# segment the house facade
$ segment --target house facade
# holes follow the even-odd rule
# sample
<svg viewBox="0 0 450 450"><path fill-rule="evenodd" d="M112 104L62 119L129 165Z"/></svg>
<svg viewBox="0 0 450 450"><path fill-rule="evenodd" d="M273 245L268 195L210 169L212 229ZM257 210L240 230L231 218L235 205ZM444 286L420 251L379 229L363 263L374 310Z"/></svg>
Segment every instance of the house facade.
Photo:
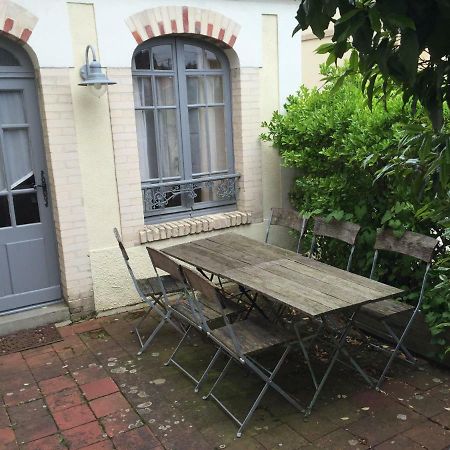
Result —
<svg viewBox="0 0 450 450"><path fill-rule="evenodd" d="M0 0L0 314L8 314L61 302L73 321L101 312L137 304L139 300L134 291L112 231L117 226L138 276L149 276L151 272L145 245L164 247L232 229L260 239L264 237L265 221L272 206L285 206L293 174L281 167L276 150L260 141L261 122L282 106L287 96L299 87L302 77L300 36L292 37L297 3L290 0L267 1L229 0L179 2L171 0L78 0ZM81 86L80 69L96 59L112 85Z"/></svg>

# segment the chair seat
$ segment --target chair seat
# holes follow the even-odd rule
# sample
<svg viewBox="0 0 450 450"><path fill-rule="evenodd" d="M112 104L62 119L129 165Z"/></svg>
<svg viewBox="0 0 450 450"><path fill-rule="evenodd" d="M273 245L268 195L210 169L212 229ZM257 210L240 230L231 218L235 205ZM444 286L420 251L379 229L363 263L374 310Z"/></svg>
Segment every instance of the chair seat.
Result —
<svg viewBox="0 0 450 450"><path fill-rule="evenodd" d="M145 296L158 295L163 294L157 277L151 277L153 278L139 279L138 278L137 282L140 288ZM168 294L173 293L180 291L184 288L183 284L175 279L169 275L161 276L162 282Z"/></svg>
<svg viewBox="0 0 450 450"><path fill-rule="evenodd" d="M270 322L251 319L235 322L231 326L237 338L241 345L242 354L248 354L252 353L294 340L295 336L285 330L278 327L274 327ZM227 327L221 327L212 331L213 336L221 342L233 353L235 353L235 347L228 331Z"/></svg>
<svg viewBox="0 0 450 450"><path fill-rule="evenodd" d="M197 322L193 316L191 308L187 300L178 301L174 304L170 305L178 312L186 317L192 322ZM213 322L213 321L222 317L222 313L216 309L212 307L206 301L202 301L200 296L200 300L202 303L203 309L203 313L205 318L208 323ZM241 312L242 308L234 303L230 301L226 301L227 313L228 316Z"/></svg>
<svg viewBox="0 0 450 450"><path fill-rule="evenodd" d="M361 308L361 312L375 318L379 319L383 319L413 310L414 306L392 299L387 299L378 302L372 303L365 305Z"/></svg>

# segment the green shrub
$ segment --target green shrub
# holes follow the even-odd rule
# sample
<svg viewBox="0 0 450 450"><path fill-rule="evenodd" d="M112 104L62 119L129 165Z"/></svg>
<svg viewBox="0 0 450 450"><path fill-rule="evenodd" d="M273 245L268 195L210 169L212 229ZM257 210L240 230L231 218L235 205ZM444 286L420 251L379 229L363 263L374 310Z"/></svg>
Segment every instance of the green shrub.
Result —
<svg viewBox="0 0 450 450"><path fill-rule="evenodd" d="M409 108L404 108L401 95L391 95L386 104L375 103L371 111L367 106L367 101L361 91L361 79L356 76L344 78L341 88L335 89L330 81L321 90L302 87L297 94L289 97L285 106L285 113L274 113L271 121L262 125L267 129L261 138L272 143L279 149L284 165L298 169L298 175L290 195L292 203L303 215L322 215L329 218L344 219L358 223L362 226L352 267L353 271L368 276L373 256L373 245L378 227L389 227L400 235L406 230L443 236L449 212L448 197L438 195L431 189L418 188L415 184L413 164L404 164L405 158L409 157L404 151L405 127L427 127L428 118L420 108L414 115ZM415 300L424 271L416 270L418 263L407 258L399 258L394 255L384 254L380 261L379 280L410 290L404 301ZM435 305L431 296L424 307L432 327L440 326L442 332L442 323L449 322L450 310L449 302L439 301L439 305ZM326 262L343 267L349 253L336 243L331 242L320 246L320 256ZM341 73L339 69L322 68L324 75L330 79L336 79ZM445 296L449 297L447 286L443 288ZM400 155L402 164L397 164ZM410 153L416 151L411 146ZM449 243L444 236L444 243Z"/></svg>

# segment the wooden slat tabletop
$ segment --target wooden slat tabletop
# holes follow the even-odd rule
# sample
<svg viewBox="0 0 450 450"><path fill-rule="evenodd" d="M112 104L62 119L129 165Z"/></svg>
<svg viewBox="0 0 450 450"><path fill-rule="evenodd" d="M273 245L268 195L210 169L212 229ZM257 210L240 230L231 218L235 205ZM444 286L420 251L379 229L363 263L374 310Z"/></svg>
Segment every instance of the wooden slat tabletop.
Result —
<svg viewBox="0 0 450 450"><path fill-rule="evenodd" d="M303 313L312 317L349 308L399 295L403 292L396 288L378 282L316 261L287 250L257 241L235 233L227 233L171 247L163 249L166 254L204 270L221 276L272 299L279 301L297 309Z"/></svg>

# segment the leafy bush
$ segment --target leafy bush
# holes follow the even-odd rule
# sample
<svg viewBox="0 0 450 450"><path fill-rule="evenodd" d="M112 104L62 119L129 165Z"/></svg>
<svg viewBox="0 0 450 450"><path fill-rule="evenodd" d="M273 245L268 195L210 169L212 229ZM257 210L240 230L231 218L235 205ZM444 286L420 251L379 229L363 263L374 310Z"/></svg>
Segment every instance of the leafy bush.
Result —
<svg viewBox="0 0 450 450"><path fill-rule="evenodd" d="M433 184L432 176L423 185L416 182L414 161L419 159L412 156L419 145L411 145L406 151L405 141L409 137L407 127L427 128L428 119L421 108L414 115L409 108L404 108L402 95L390 95L385 104L375 103L370 111L361 90L361 79L357 76L341 78L342 70L323 67L323 73L330 80L321 90L302 87L297 94L288 97L284 114L275 112L270 122L262 124L267 130L261 137L279 149L284 165L299 169L299 174L290 194L293 205L304 215L323 215L329 218L344 219L358 223L362 226L352 267L353 271L367 276L370 270L377 227L389 227L400 235L406 230L442 236L443 242L439 253L444 254L449 241L445 233L449 212L449 197L445 190L437 194L435 189L428 188ZM405 300L415 300L423 274L422 270L416 270L418 262L384 253L380 261L379 280L408 289L411 293ZM444 283L433 296L429 296L424 309L433 332L439 334L450 319L449 286ZM321 257L325 262L344 267L348 254L336 243L331 242L321 246ZM338 90L330 81L340 79ZM431 278L438 278L437 269ZM438 264L442 268L446 264Z"/></svg>

